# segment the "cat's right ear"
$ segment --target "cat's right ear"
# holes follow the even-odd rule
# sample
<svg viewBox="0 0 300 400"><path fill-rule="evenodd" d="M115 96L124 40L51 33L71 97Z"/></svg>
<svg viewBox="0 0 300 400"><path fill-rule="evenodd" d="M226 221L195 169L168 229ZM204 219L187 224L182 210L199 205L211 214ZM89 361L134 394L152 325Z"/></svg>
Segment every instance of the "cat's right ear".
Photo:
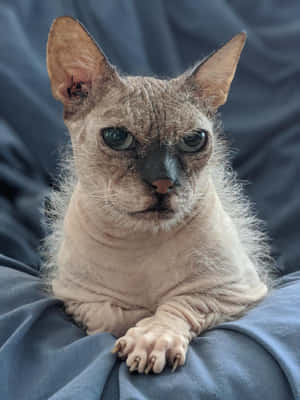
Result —
<svg viewBox="0 0 300 400"><path fill-rule="evenodd" d="M111 66L96 43L82 25L77 21L70 17L59 17L54 22L49 33L47 48L47 64L48 72L51 82L52 92L54 97L62 102L65 106L73 108L83 103L92 93L96 87L101 89L101 85L109 81L118 80L118 75L114 68Z"/></svg>

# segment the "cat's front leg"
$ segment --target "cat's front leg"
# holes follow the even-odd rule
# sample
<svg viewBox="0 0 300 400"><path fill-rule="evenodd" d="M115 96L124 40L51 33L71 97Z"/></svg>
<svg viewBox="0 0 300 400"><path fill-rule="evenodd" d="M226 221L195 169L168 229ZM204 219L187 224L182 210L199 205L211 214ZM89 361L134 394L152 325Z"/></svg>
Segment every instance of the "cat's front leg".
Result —
<svg viewBox="0 0 300 400"><path fill-rule="evenodd" d="M173 372L178 366L182 366L185 362L188 345L192 338L204 331L215 326L220 323L242 315L249 306L255 299L252 293L241 295L241 293L236 293L226 299L222 296L221 302L217 297L200 294L195 294L192 296L178 296L171 299L158 307L156 313L152 316L144 319L137 323L135 327L131 328L127 331L126 335L118 339L112 352L117 353L121 357L127 357L126 362L131 372L136 370L140 373L148 373L152 370L155 373L160 373L164 368L167 361L172 367ZM260 298L266 294L266 289L263 285L259 291Z"/></svg>
<svg viewBox="0 0 300 400"><path fill-rule="evenodd" d="M143 319L132 328L127 331L126 335L118 339L112 352L117 354L117 351L120 358L127 357L126 362L131 372L136 370L140 373L145 372L147 375L152 369L154 373L159 373L164 369L167 360L173 367L173 372L179 366L184 365L188 345L192 337L188 324L183 320L178 317L177 321L170 315L159 316L156 313L154 316Z"/></svg>
<svg viewBox="0 0 300 400"><path fill-rule="evenodd" d="M131 328L127 331L126 335L118 339L112 352L117 353L121 357L127 357L126 362L131 372L136 370L140 373L145 372L147 375L151 370L156 373L160 373L164 368L167 361L172 367L172 371L184 364L189 343L191 339L202 331L201 326L205 325L203 322L206 316L188 306L187 299L182 298L176 298L158 307L156 312L153 316L143 319L137 323L135 327Z"/></svg>

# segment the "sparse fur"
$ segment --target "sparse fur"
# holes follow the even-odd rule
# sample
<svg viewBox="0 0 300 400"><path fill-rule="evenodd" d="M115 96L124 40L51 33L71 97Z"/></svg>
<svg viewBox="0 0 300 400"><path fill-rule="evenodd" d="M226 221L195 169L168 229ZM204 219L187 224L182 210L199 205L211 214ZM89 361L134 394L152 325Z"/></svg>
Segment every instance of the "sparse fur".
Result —
<svg viewBox="0 0 300 400"><path fill-rule="evenodd" d="M242 183L238 181L235 171L231 168L231 153L227 146L226 139L222 130L222 125L220 120L215 116L214 121L215 147L213 156L210 162L210 171L217 193L226 212L231 218L238 230L240 239L244 249L255 266L261 278L271 290L273 281L273 275L274 261L270 255L270 248L267 235L264 232L264 225L263 221L257 218L251 204L243 192L244 191ZM71 197L78 179L76 173L74 158L70 142L61 152L59 169L59 173L56 179L56 189L49 192L49 208L46 221L49 234L45 239L41 251L44 260L42 268L43 280L49 293L53 294L51 283L56 273L58 267L57 256L64 236L63 227L64 220ZM211 265L217 264L218 260L212 258L208 260ZM136 226L137 231L144 227Z"/></svg>
<svg viewBox="0 0 300 400"><path fill-rule="evenodd" d="M62 160L62 171L59 181L59 190L52 192L49 219L50 235L46 238L42 252L45 258L43 273L49 290L64 301L66 310L89 334L107 331L118 337L114 351L121 356L127 356L127 364L132 371L161 373L168 359L175 369L184 364L188 345L192 338L222 322L238 318L264 297L271 286L270 252L261 224L255 216L231 167L217 110L225 102L245 40L245 35L241 33L191 71L171 80L163 80L147 77L120 77L79 23L67 17L57 19L51 30L48 43L48 67L54 96L62 101L65 107L65 123L70 133L72 145ZM103 132L111 127L125 128L137 143L134 149L118 151L104 141ZM205 143L198 151L182 149L183 142L196 135L205 132Z"/></svg>

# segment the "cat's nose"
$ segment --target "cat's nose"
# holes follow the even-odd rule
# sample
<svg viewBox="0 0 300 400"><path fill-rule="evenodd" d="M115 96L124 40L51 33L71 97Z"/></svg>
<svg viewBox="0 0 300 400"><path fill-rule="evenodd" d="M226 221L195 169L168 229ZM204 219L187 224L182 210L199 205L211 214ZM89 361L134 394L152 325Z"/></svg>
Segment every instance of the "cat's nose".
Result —
<svg viewBox="0 0 300 400"><path fill-rule="evenodd" d="M160 179L152 182L151 183L152 185L155 189L156 193L162 194L166 194L173 189L174 185L172 180L168 179Z"/></svg>

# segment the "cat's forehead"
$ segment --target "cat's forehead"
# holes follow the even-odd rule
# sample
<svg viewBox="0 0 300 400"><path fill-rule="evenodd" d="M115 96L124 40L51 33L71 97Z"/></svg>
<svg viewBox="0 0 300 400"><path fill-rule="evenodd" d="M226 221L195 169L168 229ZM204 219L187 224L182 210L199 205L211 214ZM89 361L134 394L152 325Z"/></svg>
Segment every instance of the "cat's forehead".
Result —
<svg viewBox="0 0 300 400"><path fill-rule="evenodd" d="M186 132L199 128L211 130L211 122L204 112L191 101L188 93L181 88L179 83L174 80L163 80L147 77L129 77L123 79L123 87L115 90L108 97L105 101L100 102L91 115L98 119L102 126L124 126L133 133L138 136L153 139L157 137L175 138L182 135Z"/></svg>

